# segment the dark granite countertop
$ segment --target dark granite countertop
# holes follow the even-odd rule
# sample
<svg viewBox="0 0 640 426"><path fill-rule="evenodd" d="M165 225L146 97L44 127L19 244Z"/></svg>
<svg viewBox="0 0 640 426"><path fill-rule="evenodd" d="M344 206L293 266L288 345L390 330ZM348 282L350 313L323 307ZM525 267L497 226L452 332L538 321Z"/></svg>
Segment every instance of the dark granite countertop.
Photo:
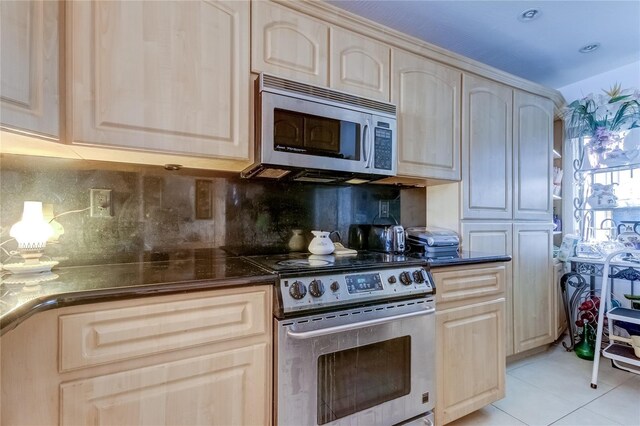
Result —
<svg viewBox="0 0 640 426"><path fill-rule="evenodd" d="M155 295L187 292L226 287L276 283L274 275L250 262L245 258L208 250L168 253L145 254L140 256L141 262L59 267L52 271L51 280L27 287L21 283L10 283L16 278L8 274L2 277L0 288L0 335L14 328L33 314L46 310L73 305ZM429 258L414 254L410 256L427 259L432 268L463 265L511 261L509 255L461 251L458 257L447 257Z"/></svg>
<svg viewBox="0 0 640 426"><path fill-rule="evenodd" d="M11 275L3 275L0 287L0 335L14 328L20 323L35 313L65 306L153 295L167 294L243 285L271 284L275 283L275 276L240 257L219 257L205 255L176 260L171 260L54 268L49 278L55 278L35 286L26 287L22 284L10 282L16 278Z"/></svg>
<svg viewBox="0 0 640 426"><path fill-rule="evenodd" d="M510 255L470 251L461 250L457 256L451 256L431 257L419 255L414 255L427 260L431 268L435 268L451 266L456 266L478 264L497 262L507 262L512 260Z"/></svg>

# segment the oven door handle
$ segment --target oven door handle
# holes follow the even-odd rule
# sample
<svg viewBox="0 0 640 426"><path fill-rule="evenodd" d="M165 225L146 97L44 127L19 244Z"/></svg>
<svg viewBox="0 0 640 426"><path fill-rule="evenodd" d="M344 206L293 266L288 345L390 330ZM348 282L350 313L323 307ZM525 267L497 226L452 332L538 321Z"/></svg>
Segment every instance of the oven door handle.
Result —
<svg viewBox="0 0 640 426"><path fill-rule="evenodd" d="M312 338L334 334L382 324L408 318L433 314L435 313L435 308L430 306L428 309L378 318L370 319L354 323L350 323L331 327L314 330L300 332L290 329L287 330L287 335L293 339L305 339Z"/></svg>

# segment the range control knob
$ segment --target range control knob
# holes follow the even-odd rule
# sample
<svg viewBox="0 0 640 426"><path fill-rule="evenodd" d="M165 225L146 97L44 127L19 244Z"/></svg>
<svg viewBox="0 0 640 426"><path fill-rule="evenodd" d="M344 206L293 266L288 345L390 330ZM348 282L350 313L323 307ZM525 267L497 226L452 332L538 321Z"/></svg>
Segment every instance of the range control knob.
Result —
<svg viewBox="0 0 640 426"><path fill-rule="evenodd" d="M314 279L309 285L309 290L310 294L314 297L320 297L324 294L325 290L324 286L321 280L316 280Z"/></svg>
<svg viewBox="0 0 640 426"><path fill-rule="evenodd" d="M394 284L397 283L397 280L395 276L394 275L390 275L392 276L389 276L388 281L390 284Z"/></svg>
<svg viewBox="0 0 640 426"><path fill-rule="evenodd" d="M302 282L298 281L294 281L296 282L292 283L289 289L289 293L291 297L297 300L304 298L307 292L307 290L305 286Z"/></svg>
<svg viewBox="0 0 640 426"><path fill-rule="evenodd" d="M399 277L402 284L406 285L410 285L412 282L411 274L407 271L403 271L405 272L400 273Z"/></svg>
<svg viewBox="0 0 640 426"><path fill-rule="evenodd" d="M334 281L330 286L331 291L333 292L337 292L340 288L340 286L338 282L336 281Z"/></svg>
<svg viewBox="0 0 640 426"><path fill-rule="evenodd" d="M425 279L424 278L423 271L420 269L413 271L413 278L415 282L419 284L424 283Z"/></svg>

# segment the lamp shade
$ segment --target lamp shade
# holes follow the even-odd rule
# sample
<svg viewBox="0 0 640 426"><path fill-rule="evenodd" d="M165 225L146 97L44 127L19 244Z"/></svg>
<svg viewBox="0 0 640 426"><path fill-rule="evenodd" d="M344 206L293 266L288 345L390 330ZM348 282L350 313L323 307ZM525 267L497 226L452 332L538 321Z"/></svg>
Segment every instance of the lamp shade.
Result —
<svg viewBox="0 0 640 426"><path fill-rule="evenodd" d="M41 202L31 201L25 201L22 216L22 220L14 224L10 230L10 236L17 240L19 249L28 251L35 250L42 250L45 246L48 239L53 233L53 230L46 220L44 220Z"/></svg>

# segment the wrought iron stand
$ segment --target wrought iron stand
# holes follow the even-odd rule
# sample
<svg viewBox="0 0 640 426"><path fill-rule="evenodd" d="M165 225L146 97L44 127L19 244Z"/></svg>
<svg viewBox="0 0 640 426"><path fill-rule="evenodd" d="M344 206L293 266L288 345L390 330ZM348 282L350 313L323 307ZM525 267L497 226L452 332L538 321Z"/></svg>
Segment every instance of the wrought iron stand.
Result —
<svg viewBox="0 0 640 426"><path fill-rule="evenodd" d="M576 323L575 325L577 308L583 299L589 296L594 296L600 291L596 289L596 277L603 277L603 264L595 262L591 262L589 258L571 258L571 271L563 275L560 283L566 316L568 321L568 327L570 340L569 344L562 342L564 348L568 351L572 351L579 338ZM607 274L611 281L611 290L613 290L613 279L624 279L631 282L631 292L634 293L634 285L635 281L640 281L640 264L636 267L625 265L611 265ZM574 289L573 294L569 298L569 286ZM588 276L588 282L584 277Z"/></svg>

